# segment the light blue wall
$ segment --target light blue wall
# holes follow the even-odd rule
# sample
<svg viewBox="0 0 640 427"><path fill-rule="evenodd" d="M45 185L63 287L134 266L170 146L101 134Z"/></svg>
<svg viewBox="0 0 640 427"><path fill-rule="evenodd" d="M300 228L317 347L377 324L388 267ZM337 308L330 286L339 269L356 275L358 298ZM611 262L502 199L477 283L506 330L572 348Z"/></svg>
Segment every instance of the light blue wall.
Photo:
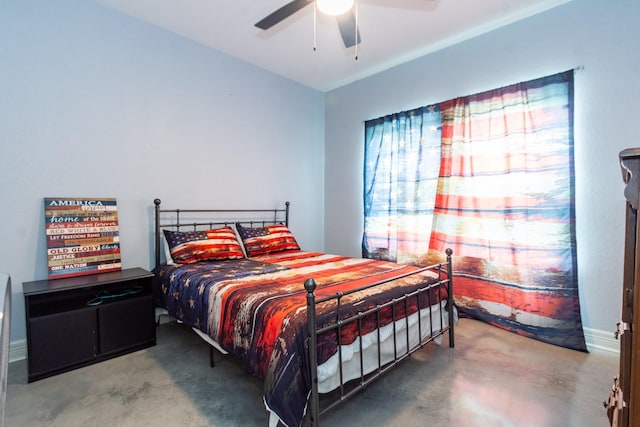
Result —
<svg viewBox="0 0 640 427"><path fill-rule="evenodd" d="M0 270L12 275L13 291L12 341L25 339L24 305L21 282L43 279L47 276L46 244L44 239L43 196L93 197L116 197L118 202L123 267L151 267L151 228L153 199L159 196L167 207L246 207L276 207L288 200L292 203L291 227L303 248L323 250L324 138L324 98L323 94L136 20L92 2L67 0L4 0L0 2L0 190L1 197L0 226L5 243L0 249Z"/></svg>
<svg viewBox="0 0 640 427"><path fill-rule="evenodd" d="M640 122L638 103L640 95L640 3L636 0L573 0L565 5L394 68L327 93L325 116L326 149L325 170L325 251L359 256L362 227L362 172L364 120L563 71L579 66L585 67L575 75L575 139L577 230L579 281L583 322L587 328L602 331L613 331L620 315L625 202L617 153L625 148L640 146L637 129Z"/></svg>

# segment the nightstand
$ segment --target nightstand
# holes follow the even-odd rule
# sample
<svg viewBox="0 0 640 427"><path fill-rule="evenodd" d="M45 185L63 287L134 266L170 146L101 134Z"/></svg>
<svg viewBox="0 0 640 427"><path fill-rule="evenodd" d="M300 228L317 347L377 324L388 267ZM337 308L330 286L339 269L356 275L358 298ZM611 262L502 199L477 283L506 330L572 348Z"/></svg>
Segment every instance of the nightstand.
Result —
<svg viewBox="0 0 640 427"><path fill-rule="evenodd" d="M133 268L113 272L61 279L36 281L23 283L27 329L28 361L28 382L34 381L131 352L155 345L156 341L152 284L153 274L141 268Z"/></svg>

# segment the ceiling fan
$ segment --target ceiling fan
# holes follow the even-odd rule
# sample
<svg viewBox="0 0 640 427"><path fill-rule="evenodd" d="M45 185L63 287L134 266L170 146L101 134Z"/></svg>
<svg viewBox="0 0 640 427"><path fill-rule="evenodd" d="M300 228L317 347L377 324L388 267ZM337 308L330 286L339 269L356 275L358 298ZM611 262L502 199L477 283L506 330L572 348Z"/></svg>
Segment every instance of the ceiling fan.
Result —
<svg viewBox="0 0 640 427"><path fill-rule="evenodd" d="M273 12L255 24L255 26L261 29L266 30L278 24L311 3L315 3L316 9L326 15L335 16L345 47L349 48L361 42L357 17L357 6L354 7L355 0L293 0ZM435 9L439 0L368 0L369 2L384 3L390 3L397 8L413 8L417 7L424 8L426 4L431 4L430 9Z"/></svg>
<svg viewBox="0 0 640 427"><path fill-rule="evenodd" d="M338 24L345 47L349 48L355 45L361 41L360 35L357 26L356 17L353 11L354 0L293 0L270 14L254 25L261 29L266 30L274 26L308 5L315 2L319 11L328 15L335 16Z"/></svg>

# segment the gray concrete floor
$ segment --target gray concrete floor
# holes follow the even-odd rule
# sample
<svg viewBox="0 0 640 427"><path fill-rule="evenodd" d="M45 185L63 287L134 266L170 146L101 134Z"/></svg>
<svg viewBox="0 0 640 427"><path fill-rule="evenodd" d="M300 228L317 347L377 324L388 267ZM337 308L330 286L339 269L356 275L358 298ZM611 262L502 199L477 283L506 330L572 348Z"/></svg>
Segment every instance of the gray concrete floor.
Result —
<svg viewBox="0 0 640 427"><path fill-rule="evenodd" d="M518 336L470 319L461 319L456 330L456 348L430 344L361 393L321 418L321 424L327 426L396 426L400 427L429 426L606 427L608 423L603 405L618 368L618 354L595 350L588 354L556 347ZM208 368L208 348L193 332L177 324L165 324L158 328L158 346L28 384L25 361L10 363L5 422L6 427L54 426L268 426L268 417L261 399L262 387L260 382L244 373L242 366L233 358L216 354L216 368Z"/></svg>

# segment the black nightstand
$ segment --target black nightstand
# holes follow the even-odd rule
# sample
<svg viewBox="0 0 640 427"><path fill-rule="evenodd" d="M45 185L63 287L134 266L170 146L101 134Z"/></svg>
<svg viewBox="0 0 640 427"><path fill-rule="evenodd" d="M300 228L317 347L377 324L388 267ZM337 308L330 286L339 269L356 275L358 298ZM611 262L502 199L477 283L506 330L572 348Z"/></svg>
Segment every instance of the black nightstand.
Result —
<svg viewBox="0 0 640 427"><path fill-rule="evenodd" d="M28 361L28 381L30 382L155 345L156 341L152 282L153 274L141 268L133 268L120 271L62 279L27 282L23 283L27 329Z"/></svg>

